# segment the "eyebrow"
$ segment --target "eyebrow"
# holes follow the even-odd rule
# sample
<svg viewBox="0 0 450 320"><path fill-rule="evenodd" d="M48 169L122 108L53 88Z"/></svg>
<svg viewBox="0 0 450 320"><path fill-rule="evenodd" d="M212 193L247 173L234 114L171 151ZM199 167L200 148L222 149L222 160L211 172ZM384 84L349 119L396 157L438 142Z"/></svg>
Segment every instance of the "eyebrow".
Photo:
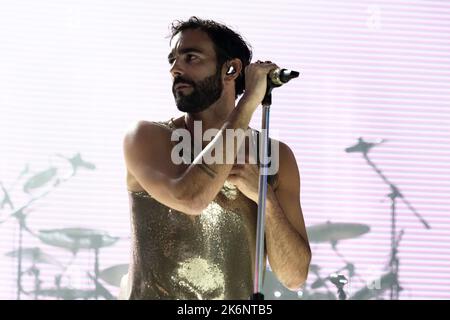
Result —
<svg viewBox="0 0 450 320"><path fill-rule="evenodd" d="M179 50L179 54L191 53L191 52L195 53L199 53L203 54L204 52L201 50L197 48L191 47L187 48L184 48ZM174 50L169 53L168 57L167 57L169 62L174 59Z"/></svg>

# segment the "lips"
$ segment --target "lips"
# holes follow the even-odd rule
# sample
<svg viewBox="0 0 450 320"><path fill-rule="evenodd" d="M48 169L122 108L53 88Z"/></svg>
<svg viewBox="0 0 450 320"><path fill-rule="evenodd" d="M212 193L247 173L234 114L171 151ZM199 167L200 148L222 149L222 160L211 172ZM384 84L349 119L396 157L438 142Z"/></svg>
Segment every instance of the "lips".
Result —
<svg viewBox="0 0 450 320"><path fill-rule="evenodd" d="M179 83L174 86L174 90L177 90L185 88L191 87L191 85L184 83Z"/></svg>

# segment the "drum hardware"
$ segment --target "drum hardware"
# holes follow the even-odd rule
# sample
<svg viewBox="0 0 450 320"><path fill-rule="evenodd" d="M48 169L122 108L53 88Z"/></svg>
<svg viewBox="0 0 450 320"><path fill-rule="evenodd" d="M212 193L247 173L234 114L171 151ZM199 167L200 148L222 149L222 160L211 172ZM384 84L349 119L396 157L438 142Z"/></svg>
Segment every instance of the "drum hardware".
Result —
<svg viewBox="0 0 450 320"><path fill-rule="evenodd" d="M415 209L405 197L400 190L398 186L391 182L387 177L375 164L368 156L370 150L375 146L384 142L386 140L381 140L381 142L375 143L366 142L360 137L357 144L354 145L345 149L346 153L361 153L367 163L390 189L390 193L386 195L391 200L391 243L390 264L389 262L390 271L395 279L395 281L391 282L390 293L390 300L397 300L399 297L400 286L398 282L399 276L399 267L398 250L399 240L403 233L403 229L399 234L397 231L397 215L396 211L398 198L402 200L402 201L407 207L419 220L426 229L431 229L430 225L425 220Z"/></svg>

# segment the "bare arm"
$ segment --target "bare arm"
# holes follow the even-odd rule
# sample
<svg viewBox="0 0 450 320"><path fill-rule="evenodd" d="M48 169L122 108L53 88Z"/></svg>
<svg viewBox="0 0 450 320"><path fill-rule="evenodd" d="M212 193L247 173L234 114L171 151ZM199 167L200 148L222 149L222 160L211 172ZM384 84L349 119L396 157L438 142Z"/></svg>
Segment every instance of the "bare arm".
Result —
<svg viewBox="0 0 450 320"><path fill-rule="evenodd" d="M300 179L299 172L295 158L291 150L286 144L279 142L279 158L280 162L278 176L279 183L275 186L268 184L266 208L266 227L265 232L266 244L270 266L282 284L292 290L298 289L306 280L311 258L311 254L300 202ZM259 169L257 165L251 164L234 165L228 180L236 185L245 196L258 203L258 193Z"/></svg>
<svg viewBox="0 0 450 320"><path fill-rule="evenodd" d="M250 121L257 104L254 102L243 97L220 129L218 133L213 139L202 151L195 159L192 164L183 173L179 178L180 191L182 189L181 199L189 199L193 204L197 213L205 208L215 197L222 187L229 174L233 164L227 163L216 163L206 164L203 160L205 155L210 154L212 150L222 150L222 159L234 159L245 138L244 132L248 127ZM240 130L242 134L236 134L231 142L224 134L230 129L237 133Z"/></svg>
<svg viewBox="0 0 450 320"><path fill-rule="evenodd" d="M274 192L272 189L268 190L266 217L266 240L268 256L270 265L279 280L288 288L292 290L297 290L306 280L311 258L311 254L301 207L300 202L300 179L299 172L294 155L287 145L280 143L280 169L279 176L280 182L278 187Z"/></svg>
<svg viewBox="0 0 450 320"><path fill-rule="evenodd" d="M127 134L124 140L124 151L127 168L145 190L160 202L174 209L193 215L199 214L215 197L222 187L229 174L233 164L205 164L202 160L204 155L211 154L211 150L222 150L223 159L227 159L227 152L234 159L244 139L244 135L235 135L232 148L226 144L230 141L225 138L226 129L239 129L246 130L253 114L257 107L263 99L266 87L266 77L268 72L277 66L273 64L251 64L246 69L246 89L245 94L230 114L214 138L197 157L192 164L186 167L177 166L170 159L170 136L156 125L149 123L143 123L134 130ZM221 144L222 148L218 148Z"/></svg>

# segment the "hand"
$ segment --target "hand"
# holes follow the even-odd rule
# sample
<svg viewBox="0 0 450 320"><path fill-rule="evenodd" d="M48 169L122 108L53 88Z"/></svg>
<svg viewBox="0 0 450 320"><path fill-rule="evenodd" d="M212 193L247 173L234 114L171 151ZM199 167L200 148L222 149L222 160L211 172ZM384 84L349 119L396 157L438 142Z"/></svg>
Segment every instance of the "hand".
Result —
<svg viewBox="0 0 450 320"><path fill-rule="evenodd" d="M267 87L267 76L269 72L279 67L270 61L262 62L258 60L256 63L252 63L248 65L245 69L245 90L244 95L247 99L251 99L258 105L261 103L265 95Z"/></svg>
<svg viewBox="0 0 450 320"><path fill-rule="evenodd" d="M245 158L245 164L234 164L227 179L227 180L233 184L248 198L257 203L259 199L259 168L257 164L254 155L249 155L249 153L246 153ZM269 183L267 186L267 199L272 198L274 195L273 189ZM249 162L249 156L253 160Z"/></svg>
<svg viewBox="0 0 450 320"><path fill-rule="evenodd" d="M227 179L227 180L233 184L248 198L252 200L256 203L258 202L259 173L259 167L255 164L251 164L248 163L244 164L235 164L232 169Z"/></svg>

